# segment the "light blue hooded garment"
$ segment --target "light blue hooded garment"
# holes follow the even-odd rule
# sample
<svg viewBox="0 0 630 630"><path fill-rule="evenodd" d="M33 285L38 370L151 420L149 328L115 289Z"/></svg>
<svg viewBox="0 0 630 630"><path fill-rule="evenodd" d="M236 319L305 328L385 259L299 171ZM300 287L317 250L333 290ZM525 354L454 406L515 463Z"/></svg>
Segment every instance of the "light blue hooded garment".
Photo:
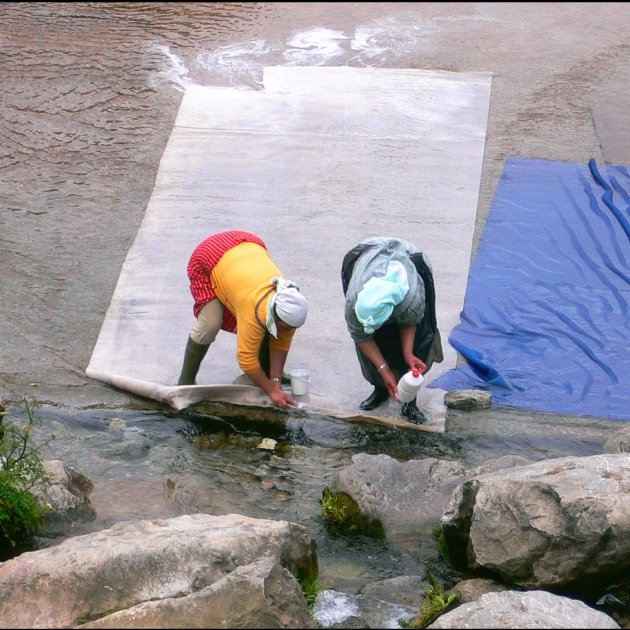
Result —
<svg viewBox="0 0 630 630"><path fill-rule="evenodd" d="M372 334L389 319L395 306L401 303L407 294L409 289L407 273L402 263L395 261L388 263L385 275L381 277L373 277L368 280L358 294L355 306L355 312L367 335Z"/></svg>
<svg viewBox="0 0 630 630"><path fill-rule="evenodd" d="M368 247L357 260L350 278L346 294L345 317L349 333L354 341L360 343L370 338L378 328L386 322L406 326L421 323L425 307L425 295L424 284L409 256L421 251L408 241L393 237L372 237L360 242ZM403 295L402 301L398 301L404 289L403 279L391 277L390 284L384 285L381 281L387 282L389 275L396 272L397 266L389 268L392 262L398 263L405 269L408 288ZM376 295L380 289L386 297L382 306L377 306ZM427 257L423 255L426 264L430 266ZM367 287L360 300L359 294Z"/></svg>

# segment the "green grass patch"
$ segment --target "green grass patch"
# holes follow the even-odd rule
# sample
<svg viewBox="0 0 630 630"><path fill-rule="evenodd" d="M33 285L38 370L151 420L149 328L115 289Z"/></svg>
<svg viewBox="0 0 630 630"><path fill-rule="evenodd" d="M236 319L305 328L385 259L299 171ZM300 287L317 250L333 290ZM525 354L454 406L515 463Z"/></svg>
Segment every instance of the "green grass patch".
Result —
<svg viewBox="0 0 630 630"><path fill-rule="evenodd" d="M7 560L30 547L34 533L43 520L49 508L41 503L36 494L32 491L35 486L43 486L50 482L44 468L39 448L32 445L32 434L35 418L29 405L25 400L28 421L7 421L7 414L3 412L0 422L0 560Z"/></svg>
<svg viewBox="0 0 630 630"><path fill-rule="evenodd" d="M401 626L405 628L416 629L426 628L445 612L454 606L457 602L457 596L451 593L447 598L444 594L443 587L434 576L428 576L431 583L425 594L420 606L418 615L410 620L400 620Z"/></svg>
<svg viewBox="0 0 630 630"><path fill-rule="evenodd" d="M354 500L345 492L335 492L326 487L323 491L320 501L322 517L331 533L337 533L359 535L364 535L380 539L386 538L382 523L377 519L372 519L363 514Z"/></svg>

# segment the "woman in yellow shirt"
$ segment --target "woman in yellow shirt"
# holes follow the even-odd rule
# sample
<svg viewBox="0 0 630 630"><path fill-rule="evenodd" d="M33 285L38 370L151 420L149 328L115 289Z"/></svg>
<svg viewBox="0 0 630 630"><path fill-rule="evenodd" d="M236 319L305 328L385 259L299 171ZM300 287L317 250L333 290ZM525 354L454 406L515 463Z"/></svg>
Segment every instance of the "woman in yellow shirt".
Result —
<svg viewBox="0 0 630 630"><path fill-rule="evenodd" d="M244 231L227 231L208 237L194 249L187 268L191 292L195 301L193 309L196 321L189 335L178 385L194 385L199 366L220 329L237 334L237 360L241 369L269 396L274 405L283 408L297 405L296 401L281 389L282 373L295 330L305 322L309 303L293 282L284 279L280 271L270 257L265 244L260 237Z"/></svg>

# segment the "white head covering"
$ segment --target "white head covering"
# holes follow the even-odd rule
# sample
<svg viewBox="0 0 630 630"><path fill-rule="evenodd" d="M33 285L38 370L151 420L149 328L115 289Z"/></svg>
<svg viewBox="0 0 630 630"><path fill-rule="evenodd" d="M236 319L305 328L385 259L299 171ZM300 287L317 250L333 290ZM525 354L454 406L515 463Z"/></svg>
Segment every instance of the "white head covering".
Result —
<svg viewBox="0 0 630 630"><path fill-rule="evenodd" d="M274 313L285 323L290 326L296 328L304 325L308 310L308 301L300 292L296 283L282 278L278 276L274 276L271 280L271 284L276 286L276 291L270 300L268 305L266 326L273 336L277 338L277 330Z"/></svg>
<svg viewBox="0 0 630 630"><path fill-rule="evenodd" d="M409 289L407 273L403 265L397 261L393 261L388 264L385 276L370 278L364 285L362 289L358 294L355 306L355 313L359 321L363 326L366 334L371 335L388 320L395 306L403 301Z"/></svg>

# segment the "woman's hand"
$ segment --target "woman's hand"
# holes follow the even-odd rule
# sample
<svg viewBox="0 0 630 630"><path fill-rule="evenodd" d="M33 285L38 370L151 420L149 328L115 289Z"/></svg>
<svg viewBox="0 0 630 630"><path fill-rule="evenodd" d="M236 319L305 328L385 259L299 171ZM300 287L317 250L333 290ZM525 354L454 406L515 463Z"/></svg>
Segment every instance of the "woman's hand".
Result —
<svg viewBox="0 0 630 630"><path fill-rule="evenodd" d="M412 354L404 358L410 370L418 369L422 375L427 371L427 365L421 360L414 355Z"/></svg>
<svg viewBox="0 0 630 630"><path fill-rule="evenodd" d="M381 376L388 391L391 398L398 402L400 402L396 395L397 387L398 384L395 376L389 366L386 366L381 372Z"/></svg>
<svg viewBox="0 0 630 630"><path fill-rule="evenodd" d="M404 359L410 370L418 369L422 375L428 370L427 365L421 360L413 354L413 346L416 330L416 325L411 326L400 326L399 330Z"/></svg>
<svg viewBox="0 0 630 630"><path fill-rule="evenodd" d="M277 380L270 380L265 374L261 368L247 373L261 390L268 395L274 405L282 409L289 407L296 407L300 404L281 388L280 376Z"/></svg>
<svg viewBox="0 0 630 630"><path fill-rule="evenodd" d="M268 395L274 405L280 408L285 409L290 406L294 407L298 407L298 402L291 397L288 393L281 389L278 384L278 387L273 389Z"/></svg>

